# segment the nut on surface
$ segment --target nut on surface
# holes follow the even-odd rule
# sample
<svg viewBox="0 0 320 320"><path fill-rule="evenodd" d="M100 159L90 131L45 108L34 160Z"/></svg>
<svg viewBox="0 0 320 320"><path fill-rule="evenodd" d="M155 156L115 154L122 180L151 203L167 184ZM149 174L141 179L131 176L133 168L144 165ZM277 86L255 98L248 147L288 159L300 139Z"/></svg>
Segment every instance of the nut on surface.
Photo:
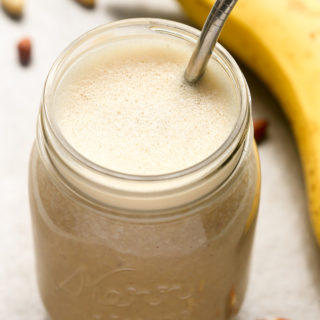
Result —
<svg viewBox="0 0 320 320"><path fill-rule="evenodd" d="M95 0L75 0L82 5L87 7L91 7L95 6Z"/></svg>
<svg viewBox="0 0 320 320"><path fill-rule="evenodd" d="M281 317L267 317L265 318L260 318L256 320L289 320L289 319Z"/></svg>
<svg viewBox="0 0 320 320"><path fill-rule="evenodd" d="M31 41L29 37L24 37L26 38L23 38L19 41L17 46L18 50L19 58L21 64L25 66L29 64L31 60L31 50L32 46Z"/></svg>
<svg viewBox="0 0 320 320"><path fill-rule="evenodd" d="M257 143L259 143L265 139L267 133L267 129L269 125L268 121L265 119L254 119L253 123L254 127L254 137Z"/></svg>
<svg viewBox="0 0 320 320"><path fill-rule="evenodd" d="M23 14L24 6L24 0L1 0L2 7L3 7L8 14L14 17L19 17Z"/></svg>

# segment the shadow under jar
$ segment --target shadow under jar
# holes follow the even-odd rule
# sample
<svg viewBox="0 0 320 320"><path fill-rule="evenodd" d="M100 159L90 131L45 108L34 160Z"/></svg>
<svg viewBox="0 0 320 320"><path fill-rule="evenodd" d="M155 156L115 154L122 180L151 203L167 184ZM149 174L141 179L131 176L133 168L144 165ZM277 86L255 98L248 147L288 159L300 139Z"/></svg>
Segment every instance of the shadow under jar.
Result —
<svg viewBox="0 0 320 320"><path fill-rule="evenodd" d="M249 263L260 193L260 173L258 156L253 137L250 96L246 82L239 68L225 49L218 45L211 58L223 67L235 92L237 117L231 132L220 147L202 161L176 172L156 175L134 175L110 170L90 161L74 149L63 135L53 114L55 92L63 77L79 58L114 40L126 41L147 37L154 39L167 38L193 48L200 31L179 23L156 19L130 19L103 26L91 31L74 42L65 50L52 67L45 85L39 117L36 141L33 148L30 161L29 188L35 246L38 283L43 302L52 320L225 320L237 313L243 300L248 280Z"/></svg>

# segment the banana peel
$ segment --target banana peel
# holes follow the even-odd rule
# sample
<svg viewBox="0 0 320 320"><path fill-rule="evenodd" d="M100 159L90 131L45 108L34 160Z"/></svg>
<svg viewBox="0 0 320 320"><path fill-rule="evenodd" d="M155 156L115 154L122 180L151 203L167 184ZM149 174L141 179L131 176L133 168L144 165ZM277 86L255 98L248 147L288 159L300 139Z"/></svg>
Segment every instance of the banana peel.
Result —
<svg viewBox="0 0 320 320"><path fill-rule="evenodd" d="M320 0L239 0L231 14L222 32L220 40L229 50L253 70L268 86L279 101L291 125L298 147L302 163L307 190L311 223L318 243L320 246ZM213 5L214 0L179 0L186 13L200 29Z"/></svg>

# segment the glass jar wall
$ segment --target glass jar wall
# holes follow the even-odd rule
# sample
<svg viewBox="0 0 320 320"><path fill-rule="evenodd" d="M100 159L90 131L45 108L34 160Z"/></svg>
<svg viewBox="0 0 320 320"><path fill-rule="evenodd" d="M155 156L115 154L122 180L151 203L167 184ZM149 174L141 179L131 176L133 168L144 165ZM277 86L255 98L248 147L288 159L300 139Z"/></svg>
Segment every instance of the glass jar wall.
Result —
<svg viewBox="0 0 320 320"><path fill-rule="evenodd" d="M50 72L44 90L39 118L36 142L33 148L30 161L29 190L35 242L38 281L41 297L52 320L159 320L225 320L238 311L244 297L248 278L250 255L260 194L260 179L259 162L252 131L250 97L244 77L233 59L221 46L217 46L212 58L217 60L227 72L237 95L238 118L230 136L218 150L198 164L184 170L168 174L151 176L136 176L112 171L92 163L73 150L59 130L52 114L55 90L63 76L76 60L104 43L120 39L148 36L156 37L168 37L193 45L199 34L197 30L175 22L155 19L131 19L100 27L88 33L73 43L57 60Z"/></svg>

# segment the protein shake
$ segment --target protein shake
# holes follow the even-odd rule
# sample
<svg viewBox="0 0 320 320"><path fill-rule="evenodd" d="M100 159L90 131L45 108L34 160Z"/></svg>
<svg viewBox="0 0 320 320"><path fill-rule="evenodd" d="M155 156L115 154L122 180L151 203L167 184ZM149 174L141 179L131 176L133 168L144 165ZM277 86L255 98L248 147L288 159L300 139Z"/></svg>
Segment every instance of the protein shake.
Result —
<svg viewBox="0 0 320 320"><path fill-rule="evenodd" d="M183 81L183 74L193 47L192 41L167 35L149 28L149 23L158 27L163 23L165 31L169 22L134 20L148 30L138 36L123 36L109 39L101 29L103 42L71 58L65 70L57 61L53 83L50 75L45 93L46 106L41 109L38 148L34 148L30 168L30 196L36 248L38 277L41 296L52 320L225 320L238 311L246 289L249 261L260 189L257 155L253 144L249 113L246 121L239 125L244 101L239 95L239 86L246 86L243 79L232 78L232 73L218 56L212 59L204 76L197 85L191 86ZM235 129L239 131L232 139ZM247 129L236 129L240 125Z"/></svg>

